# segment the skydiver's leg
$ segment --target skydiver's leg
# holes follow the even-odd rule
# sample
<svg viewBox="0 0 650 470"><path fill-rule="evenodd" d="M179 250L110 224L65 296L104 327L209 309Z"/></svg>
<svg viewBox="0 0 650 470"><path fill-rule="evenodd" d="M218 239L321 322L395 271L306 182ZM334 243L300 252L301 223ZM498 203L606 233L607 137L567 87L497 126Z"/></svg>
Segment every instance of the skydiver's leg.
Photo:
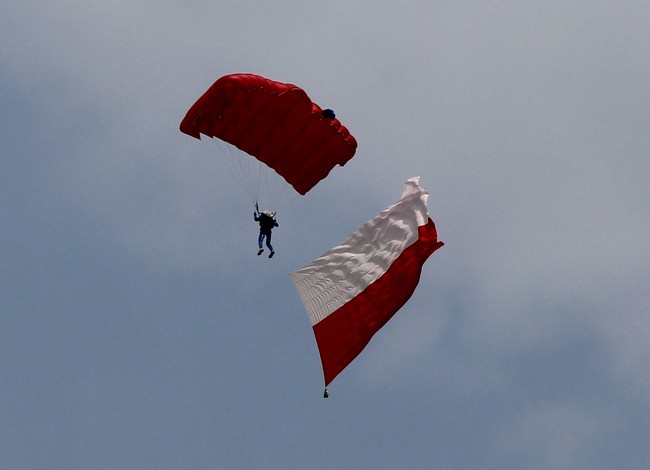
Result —
<svg viewBox="0 0 650 470"><path fill-rule="evenodd" d="M271 244L271 233L270 231L267 235L267 237L266 244L270 251L270 253L268 257L271 258L274 256L275 252Z"/></svg>
<svg viewBox="0 0 650 470"><path fill-rule="evenodd" d="M259 257L264 250L263 251L263 246L264 234L260 231L258 239L258 243L259 249L257 254Z"/></svg>
<svg viewBox="0 0 650 470"><path fill-rule="evenodd" d="M269 232L266 236L266 245L272 253L274 250L271 244L271 232Z"/></svg>

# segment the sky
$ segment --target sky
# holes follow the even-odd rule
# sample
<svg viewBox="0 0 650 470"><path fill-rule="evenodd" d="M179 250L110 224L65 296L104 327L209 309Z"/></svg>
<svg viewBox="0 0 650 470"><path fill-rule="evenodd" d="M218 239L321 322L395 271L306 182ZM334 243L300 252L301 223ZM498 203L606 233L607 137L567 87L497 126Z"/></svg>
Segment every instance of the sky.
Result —
<svg viewBox="0 0 650 470"><path fill-rule="evenodd" d="M650 286L649 149L650 3L629 1L330 1L281 1L121 0L98 2L5 1L0 21L0 467L4 469L359 469L614 469L647 467L650 420ZM303 197L291 199L278 209L274 259L258 256L250 196L220 154L177 130L186 110L221 75L247 71L300 86L322 107L332 108L360 143L355 157ZM430 193L429 211L445 244L426 263L415 294L332 385L326 401L317 347L304 308L288 274L313 260L400 197L403 182L415 175Z"/></svg>

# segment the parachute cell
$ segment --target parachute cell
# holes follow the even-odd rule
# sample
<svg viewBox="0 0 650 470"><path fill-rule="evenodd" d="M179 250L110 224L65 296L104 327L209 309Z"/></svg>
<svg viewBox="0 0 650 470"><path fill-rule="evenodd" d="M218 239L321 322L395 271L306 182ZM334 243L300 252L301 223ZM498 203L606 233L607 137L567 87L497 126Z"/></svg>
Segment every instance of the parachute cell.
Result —
<svg viewBox="0 0 650 470"><path fill-rule="evenodd" d="M444 244L438 240L436 228L427 211L426 204L428 192L418 184L420 178L412 178L406 182L400 201L384 210L348 237L344 242L333 248L306 266L290 275L303 301L313 328L320 354L326 387L363 350L373 336L411 297L419 281L422 267L427 258Z"/></svg>
<svg viewBox="0 0 650 470"><path fill-rule="evenodd" d="M274 81L254 74L231 74L220 78L193 104L180 124L180 131L198 139L201 134L223 140L233 145L264 163L278 173L300 194L304 194L328 175L335 165L343 165L354 156L357 145L356 140L336 118L331 110L323 110L309 98L305 91L295 85Z"/></svg>

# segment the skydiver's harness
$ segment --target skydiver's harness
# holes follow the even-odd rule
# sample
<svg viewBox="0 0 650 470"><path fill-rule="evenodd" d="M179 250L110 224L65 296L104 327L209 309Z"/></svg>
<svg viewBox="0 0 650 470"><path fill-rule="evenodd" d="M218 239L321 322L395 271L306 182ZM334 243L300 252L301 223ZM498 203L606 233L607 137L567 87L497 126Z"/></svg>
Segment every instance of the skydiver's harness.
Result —
<svg viewBox="0 0 650 470"><path fill-rule="evenodd" d="M264 214L260 214L258 219L260 228L263 232L270 233L272 229L276 226L276 222L275 219Z"/></svg>

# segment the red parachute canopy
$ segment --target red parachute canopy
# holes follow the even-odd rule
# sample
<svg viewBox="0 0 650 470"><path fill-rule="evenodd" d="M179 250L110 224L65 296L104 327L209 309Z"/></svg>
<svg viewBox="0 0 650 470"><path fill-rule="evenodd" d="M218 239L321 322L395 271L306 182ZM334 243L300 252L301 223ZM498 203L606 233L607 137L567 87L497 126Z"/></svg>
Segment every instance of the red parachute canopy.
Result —
<svg viewBox="0 0 650 470"><path fill-rule="evenodd" d="M180 124L180 131L200 140L200 134L221 139L260 160L279 174L302 195L327 176L335 165L344 165L355 154L357 142L345 127L336 119L330 110L323 110L309 98L305 91L294 85L277 82L254 74L231 74L220 78L193 104Z"/></svg>

